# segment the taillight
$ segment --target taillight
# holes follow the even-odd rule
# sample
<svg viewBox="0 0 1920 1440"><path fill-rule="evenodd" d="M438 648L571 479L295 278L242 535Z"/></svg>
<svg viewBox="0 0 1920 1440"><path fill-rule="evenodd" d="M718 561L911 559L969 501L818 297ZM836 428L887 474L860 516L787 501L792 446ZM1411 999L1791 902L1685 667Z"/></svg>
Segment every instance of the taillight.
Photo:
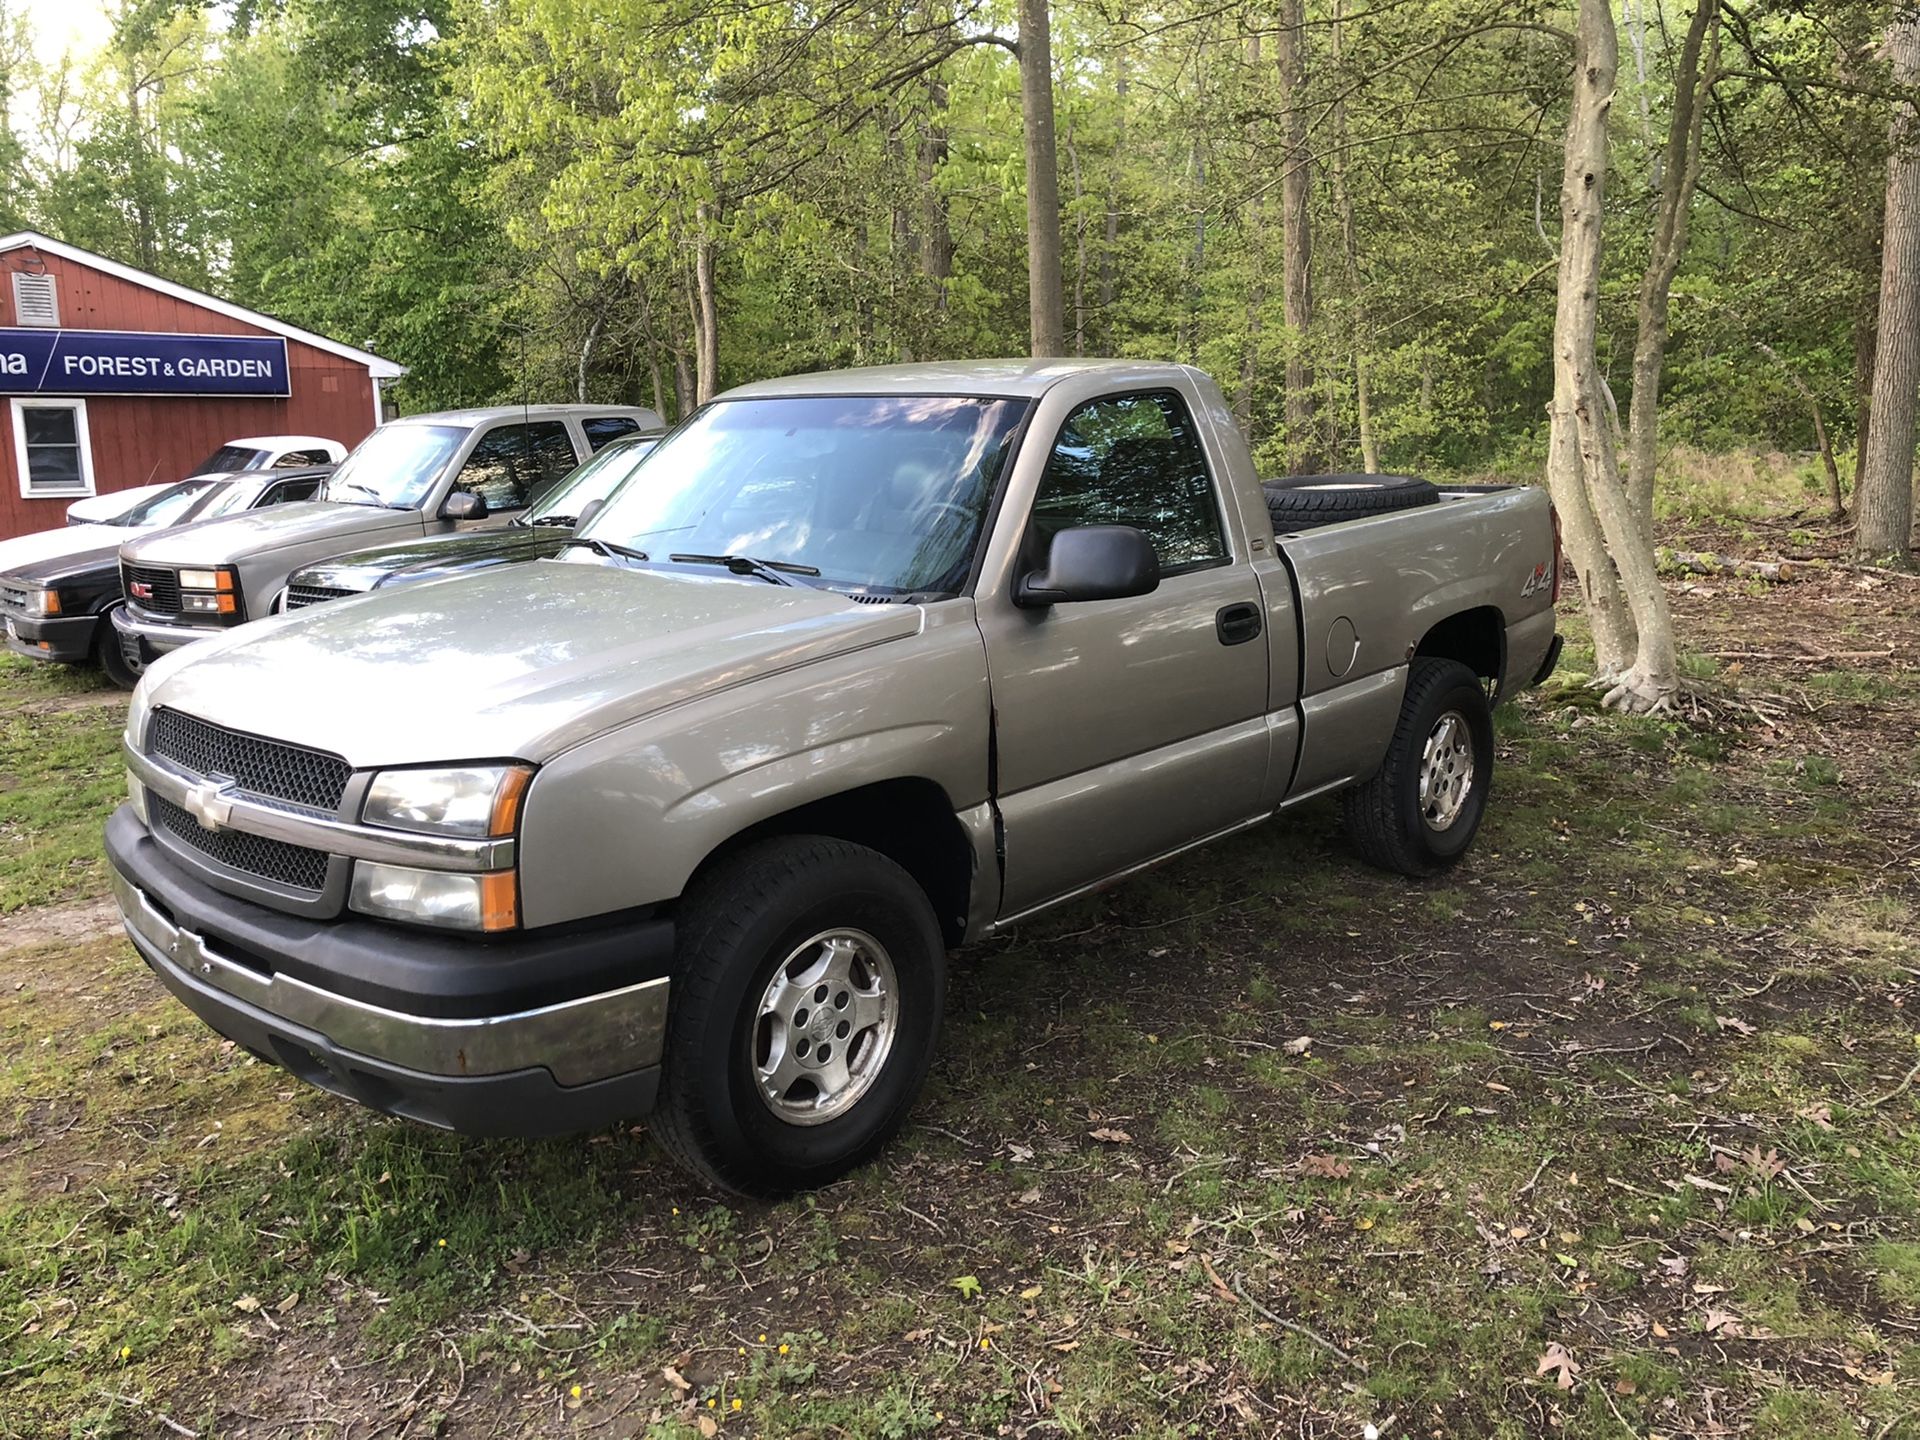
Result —
<svg viewBox="0 0 1920 1440"><path fill-rule="evenodd" d="M1552 521L1553 549L1551 558L1552 576L1551 600L1556 607L1561 595L1562 575L1562 542L1561 521L1556 508L1550 505L1550 513Z"/></svg>

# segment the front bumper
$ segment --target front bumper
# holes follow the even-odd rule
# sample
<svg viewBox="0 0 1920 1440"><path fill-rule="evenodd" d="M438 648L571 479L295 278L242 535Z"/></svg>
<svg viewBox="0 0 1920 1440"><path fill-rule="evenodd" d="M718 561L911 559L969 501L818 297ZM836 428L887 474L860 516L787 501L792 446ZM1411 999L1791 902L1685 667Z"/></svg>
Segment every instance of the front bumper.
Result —
<svg viewBox="0 0 1920 1440"><path fill-rule="evenodd" d="M647 1112L654 1104L664 1043L672 937L671 922L643 918L580 934L472 941L367 921L300 919L222 894L196 881L157 845L128 806L109 820L106 837L113 888L129 937L163 983L210 1027L307 1082L386 1113L469 1134L537 1136L580 1132Z"/></svg>
<svg viewBox="0 0 1920 1440"><path fill-rule="evenodd" d="M145 617L128 604L112 610L111 619L123 655L129 664L137 668L143 667L162 655L196 641L225 633L230 627L166 622Z"/></svg>
<svg viewBox="0 0 1920 1440"><path fill-rule="evenodd" d="M82 663L90 659L99 618L96 614L42 618L8 615L5 621L6 645L11 652L35 659L72 664Z"/></svg>

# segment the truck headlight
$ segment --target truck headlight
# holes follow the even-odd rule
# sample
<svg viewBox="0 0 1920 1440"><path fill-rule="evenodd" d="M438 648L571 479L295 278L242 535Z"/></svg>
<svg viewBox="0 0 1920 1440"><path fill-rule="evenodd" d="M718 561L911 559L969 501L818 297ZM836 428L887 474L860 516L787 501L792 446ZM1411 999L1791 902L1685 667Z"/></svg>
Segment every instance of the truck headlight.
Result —
<svg viewBox="0 0 1920 1440"><path fill-rule="evenodd" d="M232 567L223 566L212 568L187 568L179 571L180 605L183 612L210 614L237 615L239 611L237 576Z"/></svg>
<svg viewBox="0 0 1920 1440"><path fill-rule="evenodd" d="M465 930L494 931L513 929L517 924L517 877L513 871L474 873L434 871L361 860L355 862L349 906L357 912L410 923Z"/></svg>
<svg viewBox="0 0 1920 1440"><path fill-rule="evenodd" d="M420 833L474 838L509 837L515 832L521 800L532 772L528 766L498 765L387 770L374 776L361 811L364 823Z"/></svg>
<svg viewBox="0 0 1920 1440"><path fill-rule="evenodd" d="M50 587L34 587L26 590L24 600L24 607L27 614L40 617L59 616L63 611L58 591Z"/></svg>

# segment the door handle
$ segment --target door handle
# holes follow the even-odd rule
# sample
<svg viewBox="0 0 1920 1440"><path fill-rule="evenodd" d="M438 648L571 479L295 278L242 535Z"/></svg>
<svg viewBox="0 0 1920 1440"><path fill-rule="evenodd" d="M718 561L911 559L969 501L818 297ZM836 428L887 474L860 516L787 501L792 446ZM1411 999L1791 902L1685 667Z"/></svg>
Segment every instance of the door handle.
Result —
<svg viewBox="0 0 1920 1440"><path fill-rule="evenodd" d="M1254 640L1263 632L1262 612L1256 604L1243 602L1222 608L1216 615L1216 631L1221 644L1231 646Z"/></svg>

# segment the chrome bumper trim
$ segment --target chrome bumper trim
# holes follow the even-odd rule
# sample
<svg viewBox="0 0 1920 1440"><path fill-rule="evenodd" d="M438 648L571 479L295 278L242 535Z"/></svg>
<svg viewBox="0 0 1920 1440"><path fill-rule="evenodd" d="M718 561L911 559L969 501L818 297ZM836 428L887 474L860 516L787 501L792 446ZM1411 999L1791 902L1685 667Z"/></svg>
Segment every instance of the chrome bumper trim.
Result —
<svg viewBox="0 0 1920 1440"><path fill-rule="evenodd" d="M218 828L227 828L312 849L354 858L447 871L494 871L512 868L517 855L514 839L471 839L426 835L359 825L316 814L301 814L256 801L229 789L210 788L208 781L141 752L123 738L124 757L133 774L152 792L202 819L210 800L220 807Z"/></svg>
<svg viewBox="0 0 1920 1440"><path fill-rule="evenodd" d="M110 864L112 887L127 931L149 962L303 1029L319 1034L342 1050L430 1075L452 1077L491 1075L539 1067L547 1069L561 1086L578 1085L658 1065L663 1055L669 981L665 977L551 1006L500 1016L454 1019L405 1014L344 997L283 974L266 975L219 953L203 936L173 923L148 902L142 891Z"/></svg>
<svg viewBox="0 0 1920 1440"><path fill-rule="evenodd" d="M111 622L117 632L123 635L136 636L148 642L156 652L167 653L194 642L230 632L231 626L204 626L192 624L174 624L137 618L126 604L111 611Z"/></svg>

